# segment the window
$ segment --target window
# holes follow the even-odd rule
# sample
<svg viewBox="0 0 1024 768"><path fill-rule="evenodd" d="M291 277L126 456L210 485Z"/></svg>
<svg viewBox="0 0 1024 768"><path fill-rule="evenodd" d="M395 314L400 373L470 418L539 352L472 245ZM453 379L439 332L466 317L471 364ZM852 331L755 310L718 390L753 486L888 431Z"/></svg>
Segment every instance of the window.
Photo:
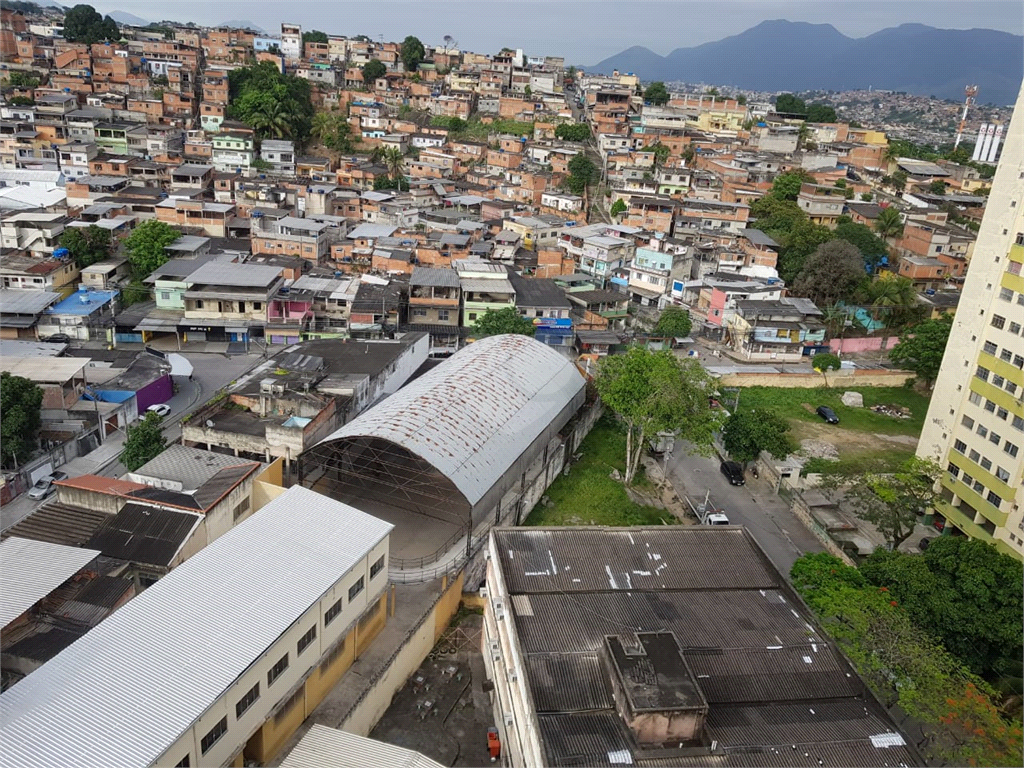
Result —
<svg viewBox="0 0 1024 768"><path fill-rule="evenodd" d="M983 437L987 435L988 431L987 427L979 424L977 428L977 434Z"/></svg>
<svg viewBox="0 0 1024 768"><path fill-rule="evenodd" d="M262 302L253 302L252 306L254 311L260 311L262 308Z"/></svg>
<svg viewBox="0 0 1024 768"><path fill-rule="evenodd" d="M988 471L991 470L992 462L986 457L982 457L980 464L984 470Z"/></svg>
<svg viewBox="0 0 1024 768"><path fill-rule="evenodd" d="M197 309L201 309L205 306L204 305L202 300L196 300L195 303L195 308Z"/></svg>
<svg viewBox="0 0 1024 768"><path fill-rule="evenodd" d="M475 321L477 318L477 313L469 313L468 318L471 321Z"/></svg>
<svg viewBox="0 0 1024 768"><path fill-rule="evenodd" d="M1018 416L1014 416L1012 422L1012 426L1016 429L1020 431L1024 431L1024 418Z"/></svg>
<svg viewBox="0 0 1024 768"><path fill-rule="evenodd" d="M990 400L986 400L984 407L985 410L991 413L995 412L996 406L994 402Z"/></svg>
<svg viewBox="0 0 1024 768"><path fill-rule="evenodd" d="M349 587L348 598L350 602L364 589L364 577L361 576L358 580Z"/></svg>
<svg viewBox="0 0 1024 768"><path fill-rule="evenodd" d="M289 655L286 653L268 672L268 686L272 685L287 669L289 665Z"/></svg>
<svg viewBox="0 0 1024 768"><path fill-rule="evenodd" d="M1007 362L1011 362L1012 354L1010 350L1006 348L1003 348L1000 353L1000 359Z"/></svg>
<svg viewBox="0 0 1024 768"><path fill-rule="evenodd" d="M186 754L179 762L175 764L175 768L190 768L190 755Z"/></svg>
<svg viewBox="0 0 1024 768"><path fill-rule="evenodd" d="M444 309L438 309L437 312L437 316L439 321L448 321L450 316L450 310Z"/></svg>
<svg viewBox="0 0 1024 768"><path fill-rule="evenodd" d="M1019 334L1021 330L1022 325L1016 322L1011 322L1009 325L1009 329L1010 333L1015 334Z"/></svg>
<svg viewBox="0 0 1024 768"><path fill-rule="evenodd" d="M382 555L378 560L371 564L370 571L370 575L371 581L384 567L384 556Z"/></svg>
<svg viewBox="0 0 1024 768"><path fill-rule="evenodd" d="M1006 408L999 407L996 412L997 417L1005 421L1008 417L1008 412Z"/></svg>
<svg viewBox="0 0 1024 768"><path fill-rule="evenodd" d="M983 346L983 350L986 354L995 355L998 348L996 344L990 341L986 341Z"/></svg>
<svg viewBox="0 0 1024 768"><path fill-rule="evenodd" d="M1000 466L996 470L995 474L998 479L1003 482L1008 482L1010 477L1009 472Z"/></svg>
<svg viewBox="0 0 1024 768"><path fill-rule="evenodd" d="M972 449L969 454L970 460L976 463L980 460L980 453L977 451Z"/></svg>
<svg viewBox="0 0 1024 768"><path fill-rule="evenodd" d="M1014 444L1007 440L1004 444L1003 451L1015 459L1018 454L1018 446Z"/></svg>
<svg viewBox="0 0 1024 768"><path fill-rule="evenodd" d="M1006 320L1003 316L999 315L993 315L990 324L994 327L998 329L1003 329L1005 324Z"/></svg>
<svg viewBox="0 0 1024 768"><path fill-rule="evenodd" d="M1015 355L1013 359L1013 366L1020 368L1024 368L1024 356L1019 355Z"/></svg>
<svg viewBox="0 0 1024 768"><path fill-rule="evenodd" d="M201 741L201 750L203 755L207 754L213 746L227 731L227 720L225 716L217 723L211 731L206 734Z"/></svg>
<svg viewBox="0 0 1024 768"><path fill-rule="evenodd" d="M1005 380L1002 376L997 374L993 374L991 381L992 384L998 387L1002 386Z"/></svg>
<svg viewBox="0 0 1024 768"><path fill-rule="evenodd" d="M325 626L329 625L341 612L342 608L342 600L340 599L335 603L326 611L324 616L325 622Z"/></svg>
<svg viewBox="0 0 1024 768"><path fill-rule="evenodd" d="M987 501L998 509L1003 501L1002 498L992 491L989 491L986 497Z"/></svg>
<svg viewBox="0 0 1024 768"><path fill-rule="evenodd" d="M415 317L427 317L427 310L422 308L413 309L412 314Z"/></svg>
<svg viewBox="0 0 1024 768"><path fill-rule="evenodd" d="M315 624L297 641L297 655L301 654L316 638L317 632L317 628Z"/></svg>
<svg viewBox="0 0 1024 768"><path fill-rule="evenodd" d="M966 415L964 415L961 420L962 425L969 429L973 428L975 423L973 419Z"/></svg>
<svg viewBox="0 0 1024 768"><path fill-rule="evenodd" d="M168 291L161 291L161 299L165 301L170 300L172 294Z"/></svg>
<svg viewBox="0 0 1024 768"><path fill-rule="evenodd" d="M964 472L962 476L962 482L969 486L971 486L974 481L973 477L966 472Z"/></svg>
<svg viewBox="0 0 1024 768"><path fill-rule="evenodd" d="M980 405L982 400L981 395L977 393L972 391L969 395L968 399L972 404L976 405Z"/></svg>
<svg viewBox="0 0 1024 768"><path fill-rule="evenodd" d="M976 370L975 376L980 379L984 381L988 381L990 374L989 369L979 365Z"/></svg>
<svg viewBox="0 0 1024 768"><path fill-rule="evenodd" d="M972 487L976 492L981 493L985 491L984 485L979 481L975 480Z"/></svg>
<svg viewBox="0 0 1024 768"><path fill-rule="evenodd" d="M959 468L953 463L949 463L947 467L947 471L953 478L957 478L960 472Z"/></svg>
<svg viewBox="0 0 1024 768"><path fill-rule="evenodd" d="M236 719L240 719L245 712L259 699L260 694L258 681L236 704Z"/></svg>
<svg viewBox="0 0 1024 768"><path fill-rule="evenodd" d="M249 497L246 497L233 508L233 520L236 521L250 508L250 501Z"/></svg>
<svg viewBox="0 0 1024 768"><path fill-rule="evenodd" d="M954 443L954 450L962 454L964 454L967 448L966 443L960 440L956 440Z"/></svg>
<svg viewBox="0 0 1024 768"><path fill-rule="evenodd" d="M999 296L1000 299L1007 302L1012 301L1013 295L1013 291L1010 289L1005 287L1000 289Z"/></svg>

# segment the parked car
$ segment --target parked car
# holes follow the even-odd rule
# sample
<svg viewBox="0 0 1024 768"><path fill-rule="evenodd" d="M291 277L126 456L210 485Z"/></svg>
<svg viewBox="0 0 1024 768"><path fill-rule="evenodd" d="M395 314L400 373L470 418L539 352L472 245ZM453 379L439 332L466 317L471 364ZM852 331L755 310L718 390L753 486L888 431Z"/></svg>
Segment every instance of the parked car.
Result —
<svg viewBox="0 0 1024 768"><path fill-rule="evenodd" d="M170 414L171 410L170 406L166 404L155 404L147 407L147 413L154 413L163 418Z"/></svg>
<svg viewBox="0 0 1024 768"><path fill-rule="evenodd" d="M839 419L834 410L827 406L818 406L816 410L817 415L824 419L828 424L839 424Z"/></svg>
<svg viewBox="0 0 1024 768"><path fill-rule="evenodd" d="M58 333L40 339L40 341L48 343L71 343L72 339L68 334Z"/></svg>
<svg viewBox="0 0 1024 768"><path fill-rule="evenodd" d="M36 500L44 499L56 491L56 487L53 485L55 481L66 479L67 476L65 472L56 471L39 479L28 492L28 498Z"/></svg>
<svg viewBox="0 0 1024 768"><path fill-rule="evenodd" d="M722 474L726 476L732 486L741 486L745 484L744 472L742 466L738 463L734 461L722 461L720 467Z"/></svg>

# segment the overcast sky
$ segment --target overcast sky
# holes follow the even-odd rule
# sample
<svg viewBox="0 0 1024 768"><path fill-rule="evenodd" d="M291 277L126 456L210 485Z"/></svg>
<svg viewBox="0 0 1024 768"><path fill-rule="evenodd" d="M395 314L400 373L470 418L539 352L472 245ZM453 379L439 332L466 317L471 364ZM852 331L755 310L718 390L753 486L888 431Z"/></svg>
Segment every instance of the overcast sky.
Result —
<svg viewBox="0 0 1024 768"><path fill-rule="evenodd" d="M113 0L90 0L101 13L122 10L153 22L167 18L209 26L229 21L249 20L269 32L279 32L281 21L342 35L366 34L376 39L399 40L412 33L427 43L440 45L445 34L454 37L462 48L482 52L495 52L504 46L523 48L531 55L563 55L570 63L593 64L633 45L643 45L660 54L737 34L769 18L831 24L848 36L861 37L887 27L914 22L942 28L990 28L1021 35L1024 30L1024 5L1018 0L798 0L747 2L728 0L408 0L293 0L289 2L278 0Z"/></svg>

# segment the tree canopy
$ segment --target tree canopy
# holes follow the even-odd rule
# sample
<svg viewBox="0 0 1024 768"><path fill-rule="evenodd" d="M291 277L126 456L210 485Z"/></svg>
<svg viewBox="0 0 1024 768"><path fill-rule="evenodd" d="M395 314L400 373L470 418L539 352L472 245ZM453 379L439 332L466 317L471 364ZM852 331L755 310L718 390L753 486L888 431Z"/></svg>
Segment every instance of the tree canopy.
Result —
<svg viewBox="0 0 1024 768"><path fill-rule="evenodd" d="M386 66L380 61L376 59L372 59L362 66L362 76L364 84L367 88L372 88L377 79L385 76L387 72Z"/></svg>
<svg viewBox="0 0 1024 768"><path fill-rule="evenodd" d="M839 240L831 240L820 245L806 258L792 286L793 295L808 298L820 307L848 301L866 279L862 255L856 247L847 242Z"/></svg>
<svg viewBox="0 0 1024 768"><path fill-rule="evenodd" d="M713 434L720 426L721 414L710 407L709 400L715 389L715 381L695 359L680 360L668 350L653 352L642 346L634 346L625 353L607 356L601 361L595 383L598 392L604 403L621 418L627 428L625 484L631 484L636 474L645 441L660 432L676 432L680 438L692 444L697 451L707 452L710 448Z"/></svg>
<svg viewBox="0 0 1024 768"><path fill-rule="evenodd" d="M115 41L120 39L121 35L117 24L109 15L104 17L95 10L93 6L85 4L79 4L67 11L64 16L63 36L66 41L77 43L91 44L110 40Z"/></svg>
<svg viewBox="0 0 1024 768"><path fill-rule="evenodd" d="M802 169L799 169L780 174L774 178L770 194L771 196L778 199L796 201L803 183L813 183L814 179L808 172Z"/></svg>
<svg viewBox="0 0 1024 768"><path fill-rule="evenodd" d="M120 461L130 473L135 471L164 451L167 444L161 429L162 417L153 412L147 412L144 417L137 425L128 427L123 450L120 456Z"/></svg>
<svg viewBox="0 0 1024 768"><path fill-rule="evenodd" d="M129 237L125 239L124 245L133 277L141 281L169 259L164 248L176 241L180 236L180 232L166 223L153 219L144 222L135 228Z"/></svg>
<svg viewBox="0 0 1024 768"><path fill-rule="evenodd" d="M874 233L867 225L851 221L847 219L839 222L833 231L836 238L847 242L853 245L860 251L865 266L874 269L888 253L888 248L885 242Z"/></svg>
<svg viewBox="0 0 1024 768"><path fill-rule="evenodd" d="M946 314L939 318L926 320L905 329L900 336L900 341L889 351L889 358L895 363L911 370L929 386L937 377L953 322L953 315Z"/></svg>
<svg viewBox="0 0 1024 768"><path fill-rule="evenodd" d="M583 142L588 141L591 137L591 133L590 129L586 124L578 123L562 123L557 126L555 132L556 139L574 142Z"/></svg>
<svg viewBox="0 0 1024 768"><path fill-rule="evenodd" d="M327 33L317 30L311 30L302 33L302 42L305 43L309 42L318 43L328 43L329 39Z"/></svg>
<svg viewBox="0 0 1024 768"><path fill-rule="evenodd" d="M26 462L36 447L41 423L41 412L43 397L43 390L29 379L13 375L5 371L0 376L0 449L3 466L14 468Z"/></svg>
<svg viewBox="0 0 1024 768"><path fill-rule="evenodd" d="M817 123L833 123L837 122L837 115L835 109L829 105L817 104L808 105L806 114L808 122Z"/></svg>
<svg viewBox="0 0 1024 768"><path fill-rule="evenodd" d="M351 153L355 142L349 124L343 114L320 111L315 114L312 120L310 134L312 138L328 149L341 153Z"/></svg>
<svg viewBox="0 0 1024 768"><path fill-rule="evenodd" d="M1021 561L997 551L995 547L980 540L943 535L932 540L922 554L906 554L896 551L878 550L862 563L861 571L868 583L887 589L916 623L938 640L974 672L989 679L997 678L1003 673L1006 657L1015 657L1019 662L1024 637L1021 620L1024 604L1022 597L1023 574Z"/></svg>
<svg viewBox="0 0 1024 768"><path fill-rule="evenodd" d="M666 104L670 100L670 95L664 83L665 82L657 81L651 83L644 92L643 96L646 101L658 106Z"/></svg>
<svg viewBox="0 0 1024 768"><path fill-rule="evenodd" d="M423 44L417 37L410 35L403 40L400 50L400 54L404 67L407 72L415 72L419 65L423 60L425 56L425 49Z"/></svg>
<svg viewBox="0 0 1024 768"><path fill-rule="evenodd" d="M290 138L301 144L308 137L314 111L311 101L311 87L309 81L290 75L282 74L272 62L261 62L248 66L235 69L229 73L230 99L229 116L253 127L257 139L270 138Z"/></svg>
<svg viewBox="0 0 1024 768"><path fill-rule="evenodd" d="M729 416L722 430L722 435L725 448L734 460L744 463L756 460L762 451L766 451L775 458L782 459L792 450L792 443L788 435L790 427L788 421L773 411L761 409L738 410Z"/></svg>
<svg viewBox="0 0 1024 768"><path fill-rule="evenodd" d="M669 306L662 311L654 331L654 335L667 338L684 338L690 334L692 327L692 321L689 311L681 307Z"/></svg>
<svg viewBox="0 0 1024 768"><path fill-rule="evenodd" d="M610 215L613 217L625 212L629 209L628 208L625 202L621 198L617 198L610 208Z"/></svg>
<svg viewBox="0 0 1024 768"><path fill-rule="evenodd" d="M814 355L812 359L812 368L816 371L823 373L832 370L841 370L842 365L839 356L835 354L826 352L822 352Z"/></svg>
<svg viewBox="0 0 1024 768"><path fill-rule="evenodd" d="M110 255L111 238L110 231L94 225L83 228L79 227L69 227L64 230L59 241L59 246L67 249L80 269L91 265L106 258Z"/></svg>
<svg viewBox="0 0 1024 768"><path fill-rule="evenodd" d="M801 99L790 93L785 93L778 96L775 103L776 112L786 114L803 115L807 113L806 103Z"/></svg>
<svg viewBox="0 0 1024 768"><path fill-rule="evenodd" d="M933 486L941 474L940 468L933 462L915 457L911 458L887 472L859 473L851 475L837 474L829 478L821 488L831 498L842 498L845 505L851 506L859 517L875 526L884 537L890 549L895 549L912 534L919 518L934 502L937 496Z"/></svg>
<svg viewBox="0 0 1024 768"><path fill-rule="evenodd" d="M586 154L581 152L572 157L568 165L569 174L565 180L565 184L573 194L583 194L587 186L597 182L599 178L599 169Z"/></svg>
<svg viewBox="0 0 1024 768"><path fill-rule="evenodd" d="M532 321L520 315L514 307L509 307L499 310L489 310L477 319L472 328L472 335L477 338L503 334L515 334L533 336L535 332L535 327Z"/></svg>

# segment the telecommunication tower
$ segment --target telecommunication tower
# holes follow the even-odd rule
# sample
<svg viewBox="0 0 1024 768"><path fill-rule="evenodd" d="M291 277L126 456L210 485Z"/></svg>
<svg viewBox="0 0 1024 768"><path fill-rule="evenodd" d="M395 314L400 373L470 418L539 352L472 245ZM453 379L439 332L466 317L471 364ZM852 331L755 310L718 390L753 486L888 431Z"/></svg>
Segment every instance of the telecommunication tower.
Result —
<svg viewBox="0 0 1024 768"><path fill-rule="evenodd" d="M969 85L965 87L965 103L960 123L957 132L954 145L954 151L958 146L961 141L964 130L966 126L967 117L970 106L974 103L978 89L978 85Z"/></svg>

